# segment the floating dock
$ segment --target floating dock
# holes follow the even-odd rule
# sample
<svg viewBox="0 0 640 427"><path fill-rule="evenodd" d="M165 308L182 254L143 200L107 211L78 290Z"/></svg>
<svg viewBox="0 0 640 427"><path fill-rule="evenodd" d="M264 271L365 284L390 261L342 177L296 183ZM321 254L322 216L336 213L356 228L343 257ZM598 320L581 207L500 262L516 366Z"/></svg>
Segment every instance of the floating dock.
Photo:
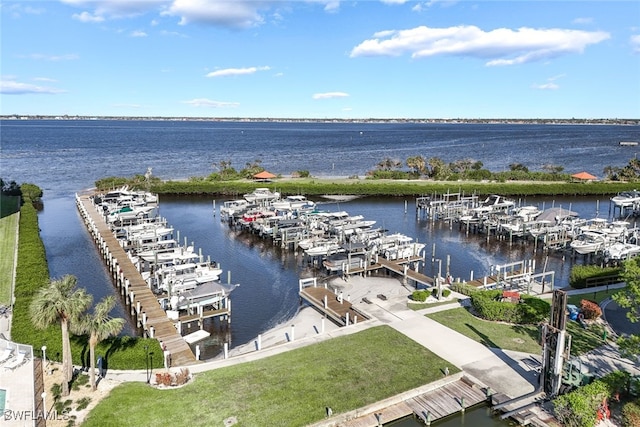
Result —
<svg viewBox="0 0 640 427"><path fill-rule="evenodd" d="M76 204L83 219L96 244L99 251L110 272L115 284L119 289L132 314L136 316L137 322L147 336L161 341L171 355L172 365L181 366L196 363L196 359L191 349L160 305L156 297L131 261L102 216L95 208L89 195L76 195Z"/></svg>

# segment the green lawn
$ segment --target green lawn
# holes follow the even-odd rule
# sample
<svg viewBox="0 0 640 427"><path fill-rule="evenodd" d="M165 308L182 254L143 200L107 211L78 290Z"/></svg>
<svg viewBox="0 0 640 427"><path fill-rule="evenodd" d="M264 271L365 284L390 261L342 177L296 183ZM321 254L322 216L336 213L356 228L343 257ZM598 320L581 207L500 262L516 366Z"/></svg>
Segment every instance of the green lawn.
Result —
<svg viewBox="0 0 640 427"><path fill-rule="evenodd" d="M302 426L324 419L326 406L331 407L336 414L353 410L442 378L441 368L448 365L452 374L458 371L453 366L405 336L387 326L380 326L351 335L333 339L260 360L198 374L193 382L182 388L174 390L158 390L141 383L125 383L115 388L108 397L94 408L83 425L90 426L130 426L153 425L200 426L222 426L227 418L235 416L239 425L262 426Z"/></svg>
<svg viewBox="0 0 640 427"><path fill-rule="evenodd" d="M15 252L17 231L19 214L16 213L0 218L0 305L9 305L11 302L11 289L13 282L13 271L15 256Z"/></svg>
<svg viewBox="0 0 640 427"><path fill-rule="evenodd" d="M539 335L538 327L534 325L514 325L483 320L472 315L464 307L426 315L430 318L455 330L468 337L489 347L525 352L535 354L541 354L541 346L537 343ZM567 321L567 331L572 337L571 355L581 355L604 344L602 327L592 326L587 329L582 328L577 322Z"/></svg>
<svg viewBox="0 0 640 427"><path fill-rule="evenodd" d="M513 325L483 320L472 315L464 308L457 308L440 312L426 315L430 318L450 328L455 330L468 337L489 347L505 349L536 354L541 354L541 346L537 344L538 334L538 328L533 325Z"/></svg>
<svg viewBox="0 0 640 427"><path fill-rule="evenodd" d="M616 293L620 291L620 289L610 289L602 291L595 292L591 292L575 295L569 295L567 303L569 304L573 304L580 308L580 300L585 299L596 302L599 304L606 299L610 297Z"/></svg>

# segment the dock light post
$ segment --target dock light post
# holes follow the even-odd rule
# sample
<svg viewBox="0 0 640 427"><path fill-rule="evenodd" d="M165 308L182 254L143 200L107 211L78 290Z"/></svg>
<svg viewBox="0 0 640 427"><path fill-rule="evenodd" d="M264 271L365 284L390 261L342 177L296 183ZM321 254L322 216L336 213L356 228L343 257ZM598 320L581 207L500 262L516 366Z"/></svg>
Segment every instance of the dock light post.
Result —
<svg viewBox="0 0 640 427"><path fill-rule="evenodd" d="M46 345L41 347L42 353L42 355L43 363L47 364L46 363L46 351L47 347Z"/></svg>
<svg viewBox="0 0 640 427"><path fill-rule="evenodd" d="M46 401L46 397L47 393L46 392L42 392L41 395L43 406L43 414L45 421L47 418L47 412Z"/></svg>

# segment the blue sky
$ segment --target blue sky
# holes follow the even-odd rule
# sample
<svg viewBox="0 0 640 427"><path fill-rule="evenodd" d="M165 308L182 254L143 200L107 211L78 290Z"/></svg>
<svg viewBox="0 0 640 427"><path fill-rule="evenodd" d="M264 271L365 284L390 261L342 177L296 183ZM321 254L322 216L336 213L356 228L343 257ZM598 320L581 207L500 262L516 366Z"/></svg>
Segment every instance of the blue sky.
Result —
<svg viewBox="0 0 640 427"><path fill-rule="evenodd" d="M636 1L419 1L348 1L90 0L32 1L1 1L0 114L285 118L640 118L640 2Z"/></svg>

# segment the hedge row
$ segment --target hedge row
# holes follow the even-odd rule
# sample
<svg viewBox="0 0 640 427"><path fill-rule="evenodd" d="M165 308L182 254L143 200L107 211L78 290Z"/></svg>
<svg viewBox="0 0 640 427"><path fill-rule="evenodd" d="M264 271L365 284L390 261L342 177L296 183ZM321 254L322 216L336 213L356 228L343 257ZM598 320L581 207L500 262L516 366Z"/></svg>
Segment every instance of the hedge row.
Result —
<svg viewBox="0 0 640 427"><path fill-rule="evenodd" d="M574 265L571 270L569 284L572 288L579 289L585 288L587 283L587 279L611 276L621 274L622 268L618 267L602 267L595 265Z"/></svg>
<svg viewBox="0 0 640 427"><path fill-rule="evenodd" d="M267 187L285 194L304 194L309 196L328 194L347 194L381 196L416 196L447 193L447 191L481 195L498 194L509 196L553 196L564 195L568 196L593 195L597 196L612 195L622 191L634 189L638 184L621 182L543 182L493 181L489 182L469 181L436 181L420 179L413 180L342 179L320 178L278 179L268 183L250 181L252 180L215 181L202 177L194 177L186 181L163 181L155 177L150 184L150 190L158 194L195 195L221 195L225 196L240 195L252 191L256 186ZM115 177L107 177L96 181L96 187L101 190L106 190L127 184L133 188L142 188L148 184L136 176L131 178Z"/></svg>
<svg viewBox="0 0 640 427"><path fill-rule="evenodd" d="M501 301L502 291L498 290L490 290L492 291L475 292L470 296L472 305L478 316L484 319L492 321L500 321L518 324L534 324L544 320L549 316L550 310L550 305L547 301L534 297L526 295L522 295L519 303L505 302Z"/></svg>

